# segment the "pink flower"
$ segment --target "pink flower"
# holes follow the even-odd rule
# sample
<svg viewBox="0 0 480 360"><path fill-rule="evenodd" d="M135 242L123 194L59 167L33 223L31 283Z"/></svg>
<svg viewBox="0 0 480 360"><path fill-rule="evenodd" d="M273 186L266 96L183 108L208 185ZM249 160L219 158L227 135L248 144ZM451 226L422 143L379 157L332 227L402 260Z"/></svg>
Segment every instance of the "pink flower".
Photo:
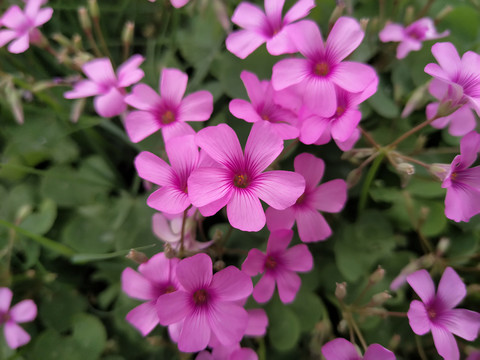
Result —
<svg viewBox="0 0 480 360"><path fill-rule="evenodd" d="M45 3L45 0L27 0L24 11L23 11L16 5L12 5L3 15L0 19L0 26L4 26L9 29L0 30L0 48L11 41L8 47L8 51L15 54L25 52L29 47L29 42L35 43L40 41L41 34L37 28L49 21L53 13L53 9L49 7L40 9L41 5Z"/></svg>
<svg viewBox="0 0 480 360"><path fill-rule="evenodd" d="M198 354L195 360L258 360L258 357L254 350L248 348L244 348L240 347L240 344L237 344L233 346L223 346L214 348L210 354L208 351L203 351Z"/></svg>
<svg viewBox="0 0 480 360"><path fill-rule="evenodd" d="M109 59L105 58L95 59L84 64L82 67L83 72L87 75L88 80L83 80L75 84L73 90L66 92L63 96L68 99L74 99L95 96L94 105L96 112L101 116L106 118L118 115L125 111L127 107L124 100L125 94L125 88L137 82L144 77L144 72L139 67L144 60L142 56L138 55L134 55L119 67L116 75Z"/></svg>
<svg viewBox="0 0 480 360"><path fill-rule="evenodd" d="M165 140L169 139L176 136L188 134L194 134L193 129L185 121L204 121L209 119L213 110L213 97L209 91L198 91L183 98L187 86L188 75L176 69L163 69L160 79L160 95L155 92L152 88L144 84L139 84L134 87L131 94L125 98L126 103L141 111L133 111L128 114L125 121L125 125L127 133L133 142L138 142L161 129Z"/></svg>
<svg viewBox="0 0 480 360"><path fill-rule="evenodd" d="M260 303L264 303L270 300L273 294L276 283L280 298L283 303L289 303L293 301L301 285L301 279L295 272L307 272L311 270L313 266L313 258L306 245L302 244L296 245L287 250L287 248L293 236L293 230L279 230L272 232L268 240L266 254L257 249L250 250L246 259L242 265L242 271L251 276L256 276L259 272L264 274L254 288L253 292L253 296L256 301Z"/></svg>
<svg viewBox="0 0 480 360"><path fill-rule="evenodd" d="M321 185L317 186L324 174L325 165L322 159L317 158L313 155L308 153L302 153L295 158L294 163L295 172L300 174L305 178L306 184L305 191L297 200L295 204L283 210L278 210L271 208L267 209L267 225L270 231L281 229L290 229L296 221L300 239L305 242L311 242L324 240L330 236L332 232L328 224L319 211L334 212L339 212L345 204L347 195L347 187L345 181L340 179L332 180Z"/></svg>
<svg viewBox="0 0 480 360"><path fill-rule="evenodd" d="M122 273L122 290L128 295L133 298L148 301L136 307L127 314L126 320L134 326L144 336L151 332L159 322L157 314L156 305L157 300L161 295L174 292L178 290L180 286L177 280L176 273L176 269L179 259L175 258L171 259L167 259L163 252L155 255L146 262L139 265L138 272L130 268L126 268Z"/></svg>
<svg viewBox="0 0 480 360"><path fill-rule="evenodd" d="M423 41L441 38L448 36L450 32L447 30L441 33L437 33L433 20L429 18L421 18L405 28L401 24L391 23L387 24L383 30L379 33L379 37L382 42L400 42L397 48L397 52L396 56L398 59L402 59L406 57L410 51L417 51L421 49Z"/></svg>
<svg viewBox="0 0 480 360"><path fill-rule="evenodd" d="M3 325L4 334L7 344L11 349L15 349L29 342L30 340L30 335L22 328L17 324L32 321L37 317L37 308L35 304L32 300L23 300L10 308L11 302L13 295L11 290L3 286L0 290L0 325Z"/></svg>
<svg viewBox="0 0 480 360"><path fill-rule="evenodd" d="M186 5L189 1L190 0L170 0L171 3L173 7L178 8L180 8ZM148 0L151 2L155 2L157 0Z"/></svg>
<svg viewBox="0 0 480 360"><path fill-rule="evenodd" d="M473 351L468 357L466 360L480 360L480 351Z"/></svg>
<svg viewBox="0 0 480 360"><path fill-rule="evenodd" d="M341 338L337 338L325 344L322 348L322 353L326 360L394 360L396 359L395 355L390 351L378 344L373 344L369 346L363 358L357 351L354 345L345 339Z"/></svg>
<svg viewBox="0 0 480 360"><path fill-rule="evenodd" d="M293 139L298 137L298 129L293 125L296 121L297 117L295 113L279 105L274 102L274 90L269 81L259 81L255 74L243 70L240 76L244 84L251 102L239 99L234 99L230 102L229 107L230 112L236 117L252 123L259 122L267 122L271 124L273 130L284 140L289 139Z"/></svg>
<svg viewBox="0 0 480 360"><path fill-rule="evenodd" d="M464 309L454 309L466 295L466 287L458 275L451 267L447 267L444 272L440 281L437 292L435 294L435 286L428 272L422 269L408 276L407 280L410 285L419 296L421 301L415 300L411 302L408 313L407 313L410 325L414 333L418 335L423 335L431 331L436 348L440 356L447 360L459 360L459 352L457 344L453 334L472 342L477 337L480 326L480 314L476 312Z"/></svg>
<svg viewBox="0 0 480 360"><path fill-rule="evenodd" d="M290 24L308 15L310 11L315 5L314 0L300 0L288 11L282 20L282 11L285 0L265 0L264 5L265 9L265 13L257 6L248 2L241 2L235 11L232 17L232 22L244 29L231 33L226 40L226 45L227 49L241 59L245 58L261 45L266 42L268 52L273 55L277 55L296 52L296 48L290 41L288 35L292 30Z"/></svg>
<svg viewBox="0 0 480 360"><path fill-rule="evenodd" d="M191 257L181 260L177 267L177 276L182 288L175 292L163 295L157 300L157 311L161 325L168 325L184 321L178 340L179 350L185 352L196 352L205 349L213 333L222 345L232 345L240 341L244 334L248 323L248 315L245 309L236 303L250 295L252 291L251 279L232 265L212 275L212 262L209 256L205 254L198 254Z"/></svg>
<svg viewBox="0 0 480 360"><path fill-rule="evenodd" d="M442 187L447 189L445 201L445 216L457 222L463 221L468 222L472 216L480 213L480 166L469 168L475 161L480 150L480 134L473 131L463 137L460 143L460 154L455 157L450 166L446 165L437 165L445 168L445 172L439 175L443 181Z"/></svg>
<svg viewBox="0 0 480 360"><path fill-rule="evenodd" d="M325 45L318 27L314 22L306 20L292 25L289 35L299 51L307 59L293 58L282 60L274 65L272 73L272 82L274 89L278 91L293 85L298 84L302 86L304 104L314 112L324 117L333 116L337 109L336 86L348 92L358 93L364 91L377 77L374 70L370 66L355 62L343 61L361 42L364 36L359 24L354 18L342 17L337 20L331 31Z"/></svg>
<svg viewBox="0 0 480 360"><path fill-rule="evenodd" d="M223 124L203 129L197 134L196 142L210 157L218 163L218 167L200 167L193 171L188 181L189 194L194 206L201 207L200 212L205 216L210 216L214 214L227 204L228 220L232 226L243 231L258 231L265 226L265 214L261 204L260 199L276 209L284 209L294 204L296 200L304 191L305 182L301 175L287 171L264 171L277 157L283 149L283 142L265 122L258 122L253 125L243 153L235 132L227 125Z"/></svg>
<svg viewBox="0 0 480 360"><path fill-rule="evenodd" d="M198 166L199 158L198 148L195 144L193 135L187 135L173 138L166 142L165 147L171 166L155 155L146 151L141 152L135 159L135 166L138 173L141 178L151 182L160 186L160 188L152 193L147 200L147 205L159 211L173 214L177 214L182 212L191 205L191 200L189 196L189 188L187 188L187 180L194 169Z"/></svg>
<svg viewBox="0 0 480 360"><path fill-rule="evenodd" d="M467 52L460 58L458 53L454 46L450 43L437 43L432 46L432 52L439 64L431 63L426 65L425 72L435 78L430 87L430 91L436 97L441 100L441 104L449 105L450 108L457 109L461 106L467 105L473 109L480 115L480 56L472 51ZM469 127L473 123L468 119Z"/></svg>

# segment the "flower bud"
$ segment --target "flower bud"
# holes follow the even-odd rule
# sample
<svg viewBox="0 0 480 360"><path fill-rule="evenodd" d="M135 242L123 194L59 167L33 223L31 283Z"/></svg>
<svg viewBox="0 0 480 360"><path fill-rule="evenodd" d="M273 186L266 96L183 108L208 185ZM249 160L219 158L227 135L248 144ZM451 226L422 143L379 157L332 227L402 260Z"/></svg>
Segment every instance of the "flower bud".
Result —
<svg viewBox="0 0 480 360"><path fill-rule="evenodd" d="M100 14L99 8L97 2L97 0L89 0L88 3L89 11L92 18L99 18Z"/></svg>
<svg viewBox="0 0 480 360"><path fill-rule="evenodd" d="M169 243L164 243L164 252L165 256L167 259L171 259L176 257L176 253L174 249L173 249Z"/></svg>
<svg viewBox="0 0 480 360"><path fill-rule="evenodd" d="M379 293L372 296L371 301L372 305L376 306L380 306L382 305L388 300L392 297L387 291L385 291L380 293Z"/></svg>
<svg viewBox="0 0 480 360"><path fill-rule="evenodd" d="M220 260L217 260L213 265L213 267L215 271L219 271L225 268L226 265L224 261Z"/></svg>
<svg viewBox="0 0 480 360"><path fill-rule="evenodd" d="M371 274L369 278L369 282L372 284L375 284L379 282L383 279L385 274L385 270L380 266L377 266L379 267Z"/></svg>
<svg viewBox="0 0 480 360"><path fill-rule="evenodd" d="M345 5L343 1L338 1L337 4L332 13L329 20L329 28L332 28L335 23L342 15L345 9Z"/></svg>
<svg viewBox="0 0 480 360"><path fill-rule="evenodd" d="M127 21L124 26L122 33L121 40L122 38L122 43L126 44L130 44L133 42L134 30L135 26L134 22L128 21Z"/></svg>
<svg viewBox="0 0 480 360"><path fill-rule="evenodd" d="M415 172L415 168L412 164L404 162L400 163L395 166L397 171L407 175L413 175Z"/></svg>
<svg viewBox="0 0 480 360"><path fill-rule="evenodd" d="M80 7L78 10L78 14L80 23L82 28L84 31L92 29L91 28L91 21L89 16L85 7Z"/></svg>
<svg viewBox="0 0 480 360"><path fill-rule="evenodd" d="M141 264L147 262L149 259L144 253L136 251L137 250L131 249L127 255L125 257L139 264Z"/></svg>
<svg viewBox="0 0 480 360"><path fill-rule="evenodd" d="M342 301L346 296L347 295L347 291L346 286L347 286L346 282L341 282L343 283L336 283L336 285L335 296L336 296L338 300Z"/></svg>
<svg viewBox="0 0 480 360"><path fill-rule="evenodd" d="M346 179L347 187L350 188L354 187L360 180L362 176L362 170L357 168L353 170L348 174Z"/></svg>
<svg viewBox="0 0 480 360"><path fill-rule="evenodd" d="M440 255L445 254L445 253L448 249L450 246L450 239L446 237L442 237L439 241L437 245L437 251Z"/></svg>

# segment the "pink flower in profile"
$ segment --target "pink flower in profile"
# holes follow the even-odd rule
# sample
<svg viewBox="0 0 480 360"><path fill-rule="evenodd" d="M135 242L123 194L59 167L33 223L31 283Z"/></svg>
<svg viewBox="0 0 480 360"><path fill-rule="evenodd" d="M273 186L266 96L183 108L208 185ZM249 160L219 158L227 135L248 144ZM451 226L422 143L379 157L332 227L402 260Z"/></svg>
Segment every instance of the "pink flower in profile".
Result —
<svg viewBox="0 0 480 360"><path fill-rule="evenodd" d="M22 328L17 324L32 321L37 317L37 308L35 304L32 300L25 300L21 301L12 307L10 309L11 302L13 295L11 290L3 286L0 290L0 324L4 327L3 331L7 344L11 349L15 349L29 342L30 340L30 335Z"/></svg>
<svg viewBox="0 0 480 360"><path fill-rule="evenodd" d="M228 220L232 226L243 231L258 231L265 226L265 214L261 204L260 199L276 209L284 209L294 204L296 200L304 191L305 182L301 175L288 171L264 171L278 156L283 149L283 142L267 123L258 122L253 125L243 153L238 139L234 131L228 125L222 124L202 129L196 136L196 142L211 158L217 162L217 167L200 167L193 171L188 181L189 194L194 206L200 207L200 212L205 216L213 215L226 205Z"/></svg>
<svg viewBox="0 0 480 360"><path fill-rule="evenodd" d="M247 71L242 71L240 76L248 93L251 103L241 99L234 99L230 102L229 107L230 112L236 117L252 123L257 122L267 122L271 124L273 130L284 140L289 139L293 139L298 137L298 130L294 125L297 117L295 113L274 102L274 90L269 81L259 81L256 75Z"/></svg>
<svg viewBox="0 0 480 360"><path fill-rule="evenodd" d="M293 236L293 230L279 230L271 233L268 241L266 254L257 249L250 250L246 259L242 265L242 271L251 276L255 276L259 273L264 274L255 286L253 292L253 296L256 301L260 303L264 303L270 300L273 295L276 283L280 298L283 303L289 303L294 300L301 284L301 280L296 272L307 272L311 270L313 266L313 257L305 244L296 245L288 249L287 248Z"/></svg>
<svg viewBox="0 0 480 360"><path fill-rule="evenodd" d="M190 0L170 0L171 3L173 7L178 8L180 8L186 5L189 1ZM157 0L148 0L151 2L155 2Z"/></svg>
<svg viewBox="0 0 480 360"><path fill-rule="evenodd" d="M3 15L0 19L0 25L9 28L0 30L0 48L11 41L8 47L8 51L15 54L24 52L29 48L29 44L39 42L41 38L40 31L36 28L49 21L53 13L53 9L49 7L45 8L39 8L47 1L43 0L27 0L24 11L23 11L16 5L12 5Z"/></svg>
<svg viewBox="0 0 480 360"><path fill-rule="evenodd" d="M135 159L135 166L138 173L141 178L151 182L160 186L160 188L152 193L147 200L148 206L163 212L173 214L181 213L191 205L187 183L188 178L194 169L198 166L199 158L199 153L192 134L173 138L166 142L165 147L171 166L152 153L145 151L141 152Z"/></svg>
<svg viewBox="0 0 480 360"><path fill-rule="evenodd" d="M275 90L281 90L293 85L298 84L302 86L304 104L312 111L324 117L329 117L334 115L337 109L336 91L337 87L349 92L359 93L365 90L378 77L372 67L365 64L343 60L353 51L357 48L365 35L356 19L345 17L340 17L331 30L325 45L316 22L305 20L292 25L292 30L288 33L299 52L307 59L295 58L284 59L275 64L272 71L272 84Z"/></svg>
<svg viewBox="0 0 480 360"><path fill-rule="evenodd" d="M410 325L414 333L418 335L424 335L431 331L436 348L440 356L447 360L459 360L459 350L453 334L472 342L477 337L480 326L480 314L476 312L464 309L454 309L466 295L466 287L458 275L451 267L447 267L444 272L441 279L436 294L434 282L427 271L423 269L412 274L407 277L407 281L422 301L413 300L407 313Z"/></svg>
<svg viewBox="0 0 480 360"><path fill-rule="evenodd" d="M185 121L204 121L209 119L213 110L213 97L211 93L207 91L197 91L183 98L186 90L188 79L188 75L177 69L163 69L160 79L160 95L155 92L152 88L145 84L139 84L134 87L131 94L125 98L126 103L140 111L131 111L126 118L125 123L125 127L128 135L133 142L138 142L161 129L165 140L177 136L189 134L194 134L193 129Z"/></svg>
<svg viewBox="0 0 480 360"><path fill-rule="evenodd" d="M397 48L396 58L401 59L406 57L410 51L417 51L421 49L423 40L424 41L436 39L448 36L451 33L447 30L441 33L437 33L433 20L429 18L422 18L405 27L399 24L394 23L390 23L385 26L383 30L379 33L379 37L382 42L400 42Z"/></svg>
<svg viewBox="0 0 480 360"><path fill-rule="evenodd" d="M177 278L182 288L175 292L163 295L157 300L157 311L161 325L169 325L183 321L183 325L178 338L178 349L183 352L196 352L205 349L213 334L222 345L232 345L239 342L244 335L248 322L248 315L245 309L237 304L237 300L243 300L252 293L252 283L250 278L234 266L230 266L212 275L212 261L208 255L201 253L188 258L181 260L177 267Z"/></svg>
<svg viewBox="0 0 480 360"><path fill-rule="evenodd" d="M63 96L68 99L75 99L95 96L94 101L94 106L97 113L101 116L106 118L118 115L125 111L127 106L124 100L125 96L125 88L137 82L144 77L144 71L138 68L145 59L139 55L134 55L117 69L117 75L114 71L111 62L108 58L95 59L83 64L82 69L88 78L75 84L73 90L66 92Z"/></svg>
<svg viewBox="0 0 480 360"><path fill-rule="evenodd" d="M235 345L215 347L211 353L205 350L201 352L196 356L195 360L258 360L258 356L253 349L249 348L244 348L240 347L240 344L235 344Z"/></svg>
<svg viewBox="0 0 480 360"><path fill-rule="evenodd" d="M460 59L458 52L451 43L446 42L444 43L437 43L432 46L432 52L438 64L433 63L427 64L424 71L435 78L430 85L429 90L436 98L441 99L440 104L449 106L453 111L463 106L467 106L475 110L480 117L480 55L468 50ZM469 117L459 133L465 133L469 130L473 130L472 125L471 117ZM429 119L432 115L432 110L430 110Z"/></svg>
<svg viewBox="0 0 480 360"><path fill-rule="evenodd" d="M324 161L308 153L302 153L295 158L294 163L295 172L300 174L305 178L306 184L305 191L297 200L295 204L283 210L278 210L271 208L267 209L266 215L267 219L267 225L270 231L281 229L290 229L296 221L300 239L304 242L312 242L324 240L330 236L332 232L328 224L319 211L334 212L339 212L345 204L347 196L347 187L345 181L340 179L332 180L318 186L323 176L325 167Z"/></svg>
<svg viewBox="0 0 480 360"><path fill-rule="evenodd" d="M299 0L285 15L282 20L282 11L285 0L265 0L264 5L265 9L265 13L257 6L248 2L241 2L235 11L232 17L232 22L244 29L230 33L226 40L226 45L227 49L238 57L244 59L261 45L266 42L268 52L272 55L278 55L286 53L293 53L297 51L295 47L291 42L288 35L292 30L290 25L294 22L308 15L310 11L315 5L314 0Z"/></svg>
<svg viewBox="0 0 480 360"><path fill-rule="evenodd" d="M326 360L395 360L396 358L392 352L378 344L373 344L368 347L363 357L358 352L353 344L345 339L341 338L337 338L325 344L321 349L322 353Z"/></svg>
<svg viewBox="0 0 480 360"><path fill-rule="evenodd" d="M438 174L443 181L442 187L447 189L445 201L445 213L446 217L457 222L463 221L468 222L472 216L480 213L480 166L469 168L475 161L480 150L480 134L473 131L463 137L460 143L460 155L456 156L450 165L436 164L445 169L444 173Z"/></svg>
<svg viewBox="0 0 480 360"><path fill-rule="evenodd" d="M122 273L121 279L122 285L122 290L128 295L133 298L148 301L131 310L126 316L126 320L134 326L144 336L151 332L159 322L157 314L156 305L157 300L161 295L177 291L180 287L176 277L176 268L179 261L177 258L169 259L165 257L164 253L158 253L151 258L146 262L139 265L137 272L131 268L126 268Z"/></svg>

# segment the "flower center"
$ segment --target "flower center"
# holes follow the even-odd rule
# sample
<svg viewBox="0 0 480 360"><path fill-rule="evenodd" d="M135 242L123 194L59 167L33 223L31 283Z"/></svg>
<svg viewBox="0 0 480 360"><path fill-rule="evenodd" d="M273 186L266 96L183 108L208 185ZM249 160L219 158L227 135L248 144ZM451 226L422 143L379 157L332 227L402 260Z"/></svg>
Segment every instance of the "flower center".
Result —
<svg viewBox="0 0 480 360"><path fill-rule="evenodd" d="M436 318L437 317L437 313L435 309L434 308L430 308L427 310L428 316L431 320L432 320Z"/></svg>
<svg viewBox="0 0 480 360"><path fill-rule="evenodd" d="M275 269L277 265L277 261L271 256L267 256L267 257L265 261L265 268L270 270Z"/></svg>
<svg viewBox="0 0 480 360"><path fill-rule="evenodd" d="M303 203L305 199L306 195L305 192L296 200L296 204L298 205Z"/></svg>
<svg viewBox="0 0 480 360"><path fill-rule="evenodd" d="M236 174L234 178L234 185L239 188L246 188L249 184L249 179L247 175L245 174Z"/></svg>
<svg viewBox="0 0 480 360"><path fill-rule="evenodd" d="M339 117L344 114L345 110L345 108L341 106L338 106L336 110L336 116Z"/></svg>
<svg viewBox="0 0 480 360"><path fill-rule="evenodd" d="M264 114L261 116L262 119L266 121L270 121L270 119L268 115Z"/></svg>
<svg viewBox="0 0 480 360"><path fill-rule="evenodd" d="M203 289L194 291L193 298L196 305L201 305L207 302L207 291Z"/></svg>
<svg viewBox="0 0 480 360"><path fill-rule="evenodd" d="M329 65L325 62L320 62L322 63L317 63L314 68L314 73L318 76L326 76L329 72Z"/></svg>
<svg viewBox="0 0 480 360"><path fill-rule="evenodd" d="M167 110L162 114L161 119L162 123L166 125L173 123L176 119L175 120L175 115L171 110Z"/></svg>
<svg viewBox="0 0 480 360"><path fill-rule="evenodd" d="M176 291L176 288L172 285L168 285L165 289L165 294L172 293Z"/></svg>
<svg viewBox="0 0 480 360"><path fill-rule="evenodd" d="M8 312L2 313L0 311L0 325L6 323L10 318L9 314Z"/></svg>
<svg viewBox="0 0 480 360"><path fill-rule="evenodd" d="M455 180L457 177L458 173L456 172L452 172L450 178L452 179L450 180Z"/></svg>

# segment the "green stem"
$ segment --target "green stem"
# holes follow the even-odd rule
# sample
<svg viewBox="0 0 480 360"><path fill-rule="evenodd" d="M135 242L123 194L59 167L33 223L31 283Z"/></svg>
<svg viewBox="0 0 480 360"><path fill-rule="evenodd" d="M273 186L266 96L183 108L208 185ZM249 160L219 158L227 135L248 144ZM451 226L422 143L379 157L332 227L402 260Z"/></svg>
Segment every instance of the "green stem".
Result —
<svg viewBox="0 0 480 360"><path fill-rule="evenodd" d="M40 235L35 234L27 230L22 228L0 218L0 224L21 234L35 241L41 245L47 248L64 256L70 257L76 253L70 248L64 245L53 240L47 238Z"/></svg>
<svg viewBox="0 0 480 360"><path fill-rule="evenodd" d="M385 157L386 153L382 151L378 155L373 162L366 176L365 180L363 184L358 206L358 213L360 214L364 209L366 205L368 196L368 192L372 182L374 179L381 163Z"/></svg>

